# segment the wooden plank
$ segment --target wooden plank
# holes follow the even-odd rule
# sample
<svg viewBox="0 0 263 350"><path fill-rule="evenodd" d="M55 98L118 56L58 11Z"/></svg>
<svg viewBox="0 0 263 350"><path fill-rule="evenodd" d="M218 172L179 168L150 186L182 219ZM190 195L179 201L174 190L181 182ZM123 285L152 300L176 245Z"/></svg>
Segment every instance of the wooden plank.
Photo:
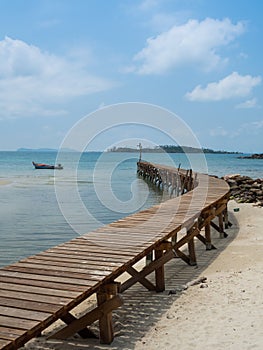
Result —
<svg viewBox="0 0 263 350"><path fill-rule="evenodd" d="M21 318L38 321L42 321L50 316L53 313L48 313L36 311L32 311L10 307L4 306L0 306L0 315L7 315L13 317Z"/></svg>
<svg viewBox="0 0 263 350"><path fill-rule="evenodd" d="M20 335L24 334L24 331L19 329L12 328L0 326L0 339L1 337L1 336L5 334L5 335L9 335L12 339L15 337L22 336ZM3 338L6 339L8 338Z"/></svg>
<svg viewBox="0 0 263 350"><path fill-rule="evenodd" d="M38 301L40 300L45 303L53 304L58 305L66 305L72 300L69 298L62 297L56 296L48 296L44 295L36 294L21 292L17 293L16 291L4 290L0 290L0 297L2 297L25 300L30 301Z"/></svg>
<svg viewBox="0 0 263 350"><path fill-rule="evenodd" d="M0 339L9 340L7 341L13 342L19 337L21 336L13 333L12 334L12 329L10 328L5 328L11 330L7 333L8 332L4 332L4 333L0 331ZM23 335L25 332L24 330L20 330L22 333Z"/></svg>
<svg viewBox="0 0 263 350"><path fill-rule="evenodd" d="M20 285L35 286L38 288L43 288L61 291L69 291L82 292L86 290L90 286L88 285L78 285L72 284L60 283L31 279L30 280L31 275L26 275L27 278L23 278L19 277L19 278L11 276L1 276L1 282L8 283L16 285ZM66 296L62 294L64 293L59 293L62 296Z"/></svg>
<svg viewBox="0 0 263 350"><path fill-rule="evenodd" d="M101 280L109 274L105 273L101 275L93 275L90 273L77 273L65 271L60 271L54 270L51 268L40 269L33 267L27 267L19 266L19 263L4 268L4 270L31 274L38 275L42 275L54 277L61 277L72 278L91 281L99 281Z"/></svg>
<svg viewBox="0 0 263 350"><path fill-rule="evenodd" d="M1 339L0 337L0 348L3 349L4 349L4 347L8 345L9 343L10 345L10 341L5 339Z"/></svg>
<svg viewBox="0 0 263 350"><path fill-rule="evenodd" d="M53 289L38 287L36 287L28 285L24 285L7 283L1 283L1 289L8 290L10 290L20 292L25 292L43 295L59 296L62 297L73 298L77 297L80 293L78 292L74 292L70 291Z"/></svg>
<svg viewBox="0 0 263 350"><path fill-rule="evenodd" d="M127 261L127 257L121 257L123 258L113 256L109 256L109 251L107 254L98 256L98 254L93 256L93 255L92 251L90 255L83 255L78 253L72 252L69 253L71 254L66 254L63 250L54 252L50 250L38 255L37 256L37 257L41 256L41 259L47 259L52 258L58 260L62 259L66 259L77 261L85 261L88 259L89 263L94 264L92 263L99 264L106 264L109 266L115 266Z"/></svg>
<svg viewBox="0 0 263 350"><path fill-rule="evenodd" d="M45 253L65 254L69 256L80 256L80 260L82 258L93 258L89 255L94 254L94 256L98 261L100 257L103 261L112 261L114 262L119 260L124 261L134 256L131 252L123 252L125 251L119 252L121 251L116 252L112 249L110 256L109 253L109 247L101 247L83 249L74 249L74 247L62 246L64 247L56 247L52 249L50 249Z"/></svg>
<svg viewBox="0 0 263 350"><path fill-rule="evenodd" d="M39 322L37 321L30 320L26 319L18 318L13 317L5 316L0 315L0 324L3 326L11 327L24 330L28 330L32 328L33 328L39 324Z"/></svg>
<svg viewBox="0 0 263 350"><path fill-rule="evenodd" d="M72 278L67 278L59 276L53 276L51 273L50 275L38 274L37 271L29 273L23 272L20 269L18 272L16 268L13 272L12 269L0 269L0 276L9 276L19 278L26 278L34 280L46 281L50 281L60 283L74 284L72 285L78 284L83 286L83 285L87 284L87 287L90 287L96 284L96 280L86 279L80 278L82 279L71 277Z"/></svg>
<svg viewBox="0 0 263 350"><path fill-rule="evenodd" d="M41 302L18 299L5 297L0 297L0 305L3 306L7 306L11 307L37 311L42 312L51 312L54 314L60 310L61 310L61 305L57 304L52 304Z"/></svg>
<svg viewBox="0 0 263 350"><path fill-rule="evenodd" d="M122 265L121 263L117 264L112 264L110 267L108 264L104 263L102 266L99 262L95 261L91 262L87 260L83 261L84 260L80 261L76 259L75 260L71 259L66 259L47 257L32 257L29 259L25 259L24 258L23 263L33 263L39 265L50 265L52 264L56 266L71 267L81 269L93 269L95 264L97 270L102 270L111 272L114 267L118 267Z"/></svg>
<svg viewBox="0 0 263 350"><path fill-rule="evenodd" d="M12 265L12 269L15 267L21 267L30 269L39 269L41 270L51 272L49 271L54 271L54 275L57 274L62 276L66 269L66 273L72 272L78 276L81 275L81 279L83 276L93 276L91 275L100 276L106 276L114 270L113 266L110 270L100 270L96 268L93 264L93 268L82 268L82 269L69 266L66 267L57 265L58 264L44 264L36 263L32 260L29 262L23 262L23 261Z"/></svg>

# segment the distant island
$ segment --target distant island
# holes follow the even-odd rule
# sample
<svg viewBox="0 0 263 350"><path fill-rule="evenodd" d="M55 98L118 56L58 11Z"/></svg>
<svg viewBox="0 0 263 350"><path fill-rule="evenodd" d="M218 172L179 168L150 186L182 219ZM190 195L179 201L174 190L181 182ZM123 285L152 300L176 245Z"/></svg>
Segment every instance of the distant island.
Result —
<svg viewBox="0 0 263 350"><path fill-rule="evenodd" d="M188 146L165 145L164 145L160 145L153 148L141 148L142 152L147 153L160 153L164 152L169 153L203 153L222 154L243 154L240 152L233 152L218 150L214 150L207 148L196 148ZM114 147L107 150L109 152L138 152L138 149L130 147Z"/></svg>
<svg viewBox="0 0 263 350"><path fill-rule="evenodd" d="M57 150L59 149L47 148L40 148L36 149L26 148L20 148L15 151L20 152L56 152L56 153L60 151L67 152L78 152L72 149L64 148Z"/></svg>

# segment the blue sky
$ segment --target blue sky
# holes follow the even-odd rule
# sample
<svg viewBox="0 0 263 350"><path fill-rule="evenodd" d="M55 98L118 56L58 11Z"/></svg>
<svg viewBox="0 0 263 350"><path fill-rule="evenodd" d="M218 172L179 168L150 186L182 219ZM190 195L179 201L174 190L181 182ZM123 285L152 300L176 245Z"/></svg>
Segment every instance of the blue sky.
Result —
<svg viewBox="0 0 263 350"><path fill-rule="evenodd" d="M261 0L184 0L110 0L106 1L84 0L0 0L0 150L14 150L20 147L39 148L43 147L58 148L65 136L80 119L100 108L119 103L138 102L157 105L178 115L188 125L203 147L249 152L263 152L262 142L263 130L263 89L262 50L263 24L262 20L263 4ZM128 138L143 138L145 130L138 125L127 126L104 134L95 140L90 148L102 150L114 144L114 135L123 135L128 146ZM149 129L145 138L154 143L170 143L166 136ZM89 119L90 123L102 123L94 114Z"/></svg>

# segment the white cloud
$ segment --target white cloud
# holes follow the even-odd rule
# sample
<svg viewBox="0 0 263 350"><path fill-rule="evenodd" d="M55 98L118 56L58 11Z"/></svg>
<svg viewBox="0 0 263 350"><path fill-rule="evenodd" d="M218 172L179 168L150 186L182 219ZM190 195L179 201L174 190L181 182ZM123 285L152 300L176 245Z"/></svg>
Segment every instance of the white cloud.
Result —
<svg viewBox="0 0 263 350"><path fill-rule="evenodd" d="M241 109L249 109L257 107L257 100L256 98L252 98L254 99L247 100L237 105L236 108Z"/></svg>
<svg viewBox="0 0 263 350"><path fill-rule="evenodd" d="M209 132L210 136L214 136L212 137L219 136L226 136L230 133L222 127L221 126L214 129L211 129Z"/></svg>
<svg viewBox="0 0 263 350"><path fill-rule="evenodd" d="M143 0L139 5L139 9L143 11L148 11L152 9L157 7L160 1L161 0Z"/></svg>
<svg viewBox="0 0 263 350"><path fill-rule="evenodd" d="M222 47L226 46L245 31L245 23L239 22L233 25L229 19L219 20L208 18L200 22L197 20L190 20L186 23L182 25L175 25L171 28L155 37L147 39L147 44L140 52L135 55L134 61L138 63L136 70L138 74L161 74L173 68L188 64L197 65L202 67L206 70L210 70L215 68L221 63L227 62L219 55L218 50Z"/></svg>
<svg viewBox="0 0 263 350"><path fill-rule="evenodd" d="M7 37L0 42L0 113L2 117L12 117L36 115L59 115L66 112L58 106L74 98L107 89L113 85L110 82L98 77L89 74L85 66L85 62L81 62L79 58L69 58L56 56L46 52L42 51L37 47L26 43L20 40L15 40Z"/></svg>
<svg viewBox="0 0 263 350"><path fill-rule="evenodd" d="M195 87L193 91L186 94L186 98L191 101L217 101L235 98L248 96L251 92L253 88L261 83L261 76L253 77L250 75L241 76L236 72L232 73L218 82L214 82L210 83L204 88L199 85Z"/></svg>
<svg viewBox="0 0 263 350"><path fill-rule="evenodd" d="M262 134L263 124L263 119L258 121L243 123L235 128L237 129L231 130L227 130L220 126L210 130L209 132L210 136L215 137L222 137L235 138L243 135L247 136L248 134L251 138L251 135L257 135Z"/></svg>

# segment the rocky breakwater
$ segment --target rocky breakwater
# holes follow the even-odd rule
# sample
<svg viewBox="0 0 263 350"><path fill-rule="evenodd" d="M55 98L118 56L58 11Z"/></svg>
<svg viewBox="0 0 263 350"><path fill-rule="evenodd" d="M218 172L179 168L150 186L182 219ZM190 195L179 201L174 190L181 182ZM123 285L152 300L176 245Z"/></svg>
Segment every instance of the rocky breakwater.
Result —
<svg viewBox="0 0 263 350"><path fill-rule="evenodd" d="M263 153L259 154L253 154L249 156L241 156L237 158L241 159L263 159Z"/></svg>
<svg viewBox="0 0 263 350"><path fill-rule="evenodd" d="M235 199L239 203L254 203L258 206L263 207L263 179L253 179L247 176L242 176L239 174L232 175L227 175L223 178L228 182L231 192L231 199Z"/></svg>

